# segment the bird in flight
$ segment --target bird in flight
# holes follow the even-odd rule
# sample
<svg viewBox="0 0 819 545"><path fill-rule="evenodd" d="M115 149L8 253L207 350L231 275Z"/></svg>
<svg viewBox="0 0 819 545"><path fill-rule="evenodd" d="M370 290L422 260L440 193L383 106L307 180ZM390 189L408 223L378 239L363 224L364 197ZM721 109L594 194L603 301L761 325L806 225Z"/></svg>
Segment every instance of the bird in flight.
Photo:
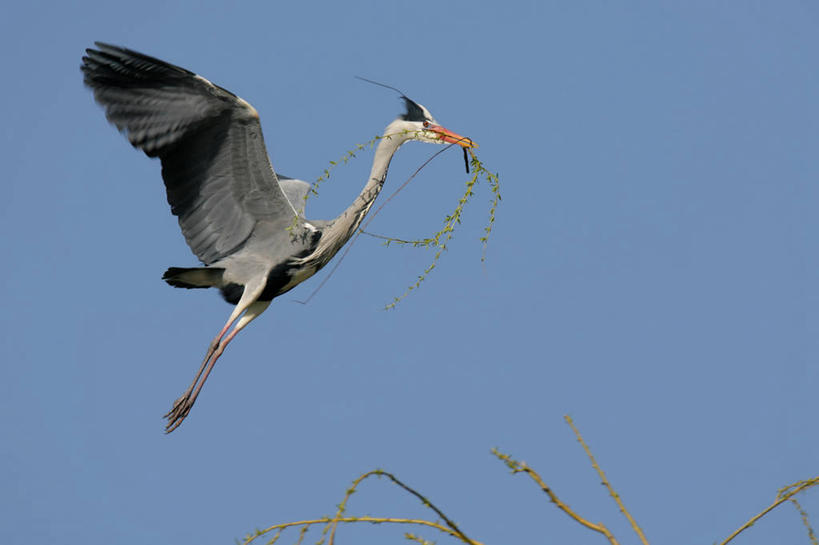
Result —
<svg viewBox="0 0 819 545"><path fill-rule="evenodd" d="M107 119L149 158L160 158L168 202L190 248L204 267L170 267L162 277L169 285L181 288L218 288L227 302L235 306L224 326L211 342L193 382L165 416L167 433L174 431L188 415L214 365L233 338L268 307L271 301L312 276L331 260L356 231L383 187L391 159L400 146L410 140L440 144L455 144L465 149L477 146L470 139L443 128L423 106L402 95L407 111L388 125L375 150L371 172L360 194L339 216L331 220L309 220L304 217L304 201L310 186L305 182L278 175L272 167L264 144L258 111L246 101L231 92L186 69L122 47L96 42L96 48L87 49L81 65L85 85L92 90L96 101L104 108Z"/></svg>

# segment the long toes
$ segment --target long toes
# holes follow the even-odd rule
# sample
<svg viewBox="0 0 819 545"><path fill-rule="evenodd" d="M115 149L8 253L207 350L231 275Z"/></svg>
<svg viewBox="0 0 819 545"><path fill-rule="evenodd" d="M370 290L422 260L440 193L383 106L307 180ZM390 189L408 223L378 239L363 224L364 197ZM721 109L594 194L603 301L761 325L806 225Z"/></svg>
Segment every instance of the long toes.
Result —
<svg viewBox="0 0 819 545"><path fill-rule="evenodd" d="M171 422L185 418L188 414L190 410L190 405L186 404L184 405L175 406L165 417L167 419Z"/></svg>
<svg viewBox="0 0 819 545"><path fill-rule="evenodd" d="M174 420L169 422L166 426L165 431L166 433L170 433L180 426L182 422L182 418L178 420Z"/></svg>
<svg viewBox="0 0 819 545"><path fill-rule="evenodd" d="M163 417L169 421L166 425L166 433L169 433L179 426L189 413L192 404L187 396L184 396L176 400L172 409Z"/></svg>
<svg viewBox="0 0 819 545"><path fill-rule="evenodd" d="M162 417L168 419L175 414L181 411L183 407L187 404L189 400L189 396L186 394L177 399L174 403L171 410Z"/></svg>
<svg viewBox="0 0 819 545"><path fill-rule="evenodd" d="M179 413L176 413L169 417L168 418L168 422L165 429L166 433L170 433L171 432L181 425L184 419L187 415L187 411Z"/></svg>

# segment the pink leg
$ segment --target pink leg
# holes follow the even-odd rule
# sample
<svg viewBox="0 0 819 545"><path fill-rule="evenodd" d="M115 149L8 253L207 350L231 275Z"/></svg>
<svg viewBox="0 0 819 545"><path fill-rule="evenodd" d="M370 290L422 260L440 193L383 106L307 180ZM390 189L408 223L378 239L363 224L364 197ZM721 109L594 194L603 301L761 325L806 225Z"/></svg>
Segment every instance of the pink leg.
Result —
<svg viewBox="0 0 819 545"><path fill-rule="evenodd" d="M190 396L201 376L208 362L218 347L222 338L235 320L235 318L231 317L216 337L210 343L209 348L203 361L193 381L185 392L177 400L174 405L174 407L185 400ZM175 409L173 409L163 417L169 418Z"/></svg>
<svg viewBox="0 0 819 545"><path fill-rule="evenodd" d="M205 358L193 382L183 395L176 401L171 411L164 416L169 420L166 426L166 433L170 433L180 426L182 422L188 414L213 368L216 362L232 339L247 325L264 311L269 305L271 301L254 301L245 307L247 311L237 321L241 302L234 311L224 327L211 343ZM225 334L234 322L237 322L232 331L224 338Z"/></svg>

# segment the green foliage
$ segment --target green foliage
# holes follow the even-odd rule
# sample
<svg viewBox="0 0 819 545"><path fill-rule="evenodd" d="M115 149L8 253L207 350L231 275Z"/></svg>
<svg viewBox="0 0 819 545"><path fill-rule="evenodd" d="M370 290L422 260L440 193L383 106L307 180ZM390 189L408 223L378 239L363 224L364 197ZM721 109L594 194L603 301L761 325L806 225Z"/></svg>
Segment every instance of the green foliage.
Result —
<svg viewBox="0 0 819 545"><path fill-rule="evenodd" d="M332 171L339 166L348 164L348 162L357 157L357 152L372 149L379 140L384 137L379 135L374 137L363 144L356 144L354 148L344 153L344 155L335 161L329 161L329 166L324 169L322 173L311 186L310 190L304 196L300 209L297 206L297 212L301 213L305 210L307 201L311 195L319 196L318 189L320 185L331 177ZM298 224L298 216L294 216L292 223L288 229L291 230Z"/></svg>
<svg viewBox="0 0 819 545"><path fill-rule="evenodd" d="M454 210L444 218L443 227L430 236L413 240L408 240L371 233L364 230L371 220L380 210L383 205L373 213L370 219L364 227L359 228L358 234L363 234L383 240L384 246L395 245L429 249L434 253L431 262L408 288L384 307L388 310L392 309L418 287L436 267L440 258L448 248L448 244L454 236L456 226L460 224L465 207L474 193L475 187L482 178L489 186L492 196L489 207L487 224L483 229L483 234L478 238L482 244L481 262L485 262L488 241L494 226L496 210L501 198L498 174L487 170L472 149L468 149L471 158L469 162L472 172L471 178L466 181L464 194L459 200ZM340 165L344 165L357 156L357 152L372 148L384 136L376 136L364 144L357 144L353 149L349 150L337 161L330 161L330 166L326 168L313 184L310 191L305 196L305 204L310 195L318 195L318 186L329 179L333 170ZM437 153L423 164L384 204L405 187L412 178L433 158L453 145L451 145Z"/></svg>
<svg viewBox="0 0 819 545"><path fill-rule="evenodd" d="M490 203L488 223L483 229L484 233L479 239L483 245L481 261L485 261L488 241L494 225L496 209L501 199L498 174L491 172L485 168L474 152L470 148L472 176L465 184L465 192L458 202L453 212L444 218L443 227L438 231L430 236L414 240L406 240L369 233L361 230L363 234L383 239L385 246L398 245L427 248L434 251L432 261L402 295L394 298L392 302L386 305L384 309L392 309L422 283L435 268L440 258L448 248L448 244L454 235L456 226L460 224L465 207L474 193L475 188L481 178L489 185L492 196Z"/></svg>
<svg viewBox="0 0 819 545"><path fill-rule="evenodd" d="M318 196L318 187L325 181L329 179L333 170L340 165L345 165L351 160L357 157L357 152L373 148L378 141L384 137L379 135L374 137L363 144L357 144L353 149L349 150L340 158L336 161L329 161L330 166L324 169L322 173L312 185L311 190L304 196L305 204L311 194Z"/></svg>

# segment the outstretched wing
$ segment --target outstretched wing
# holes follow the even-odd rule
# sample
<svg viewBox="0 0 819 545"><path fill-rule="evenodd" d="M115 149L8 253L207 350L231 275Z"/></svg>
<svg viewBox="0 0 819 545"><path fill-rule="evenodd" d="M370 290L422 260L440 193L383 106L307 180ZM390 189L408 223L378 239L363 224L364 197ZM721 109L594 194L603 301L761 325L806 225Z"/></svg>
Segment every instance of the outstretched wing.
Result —
<svg viewBox="0 0 819 545"><path fill-rule="evenodd" d="M87 49L81 66L85 84L93 90L95 99L104 107L107 119L127 136L132 145L152 157L160 157L169 204L193 253L206 265L233 253L247 240L257 222L264 219L278 219L289 225L295 211L281 189L267 155L257 112L252 106L232 93L187 70L131 50L97 42L98 49Z"/></svg>

